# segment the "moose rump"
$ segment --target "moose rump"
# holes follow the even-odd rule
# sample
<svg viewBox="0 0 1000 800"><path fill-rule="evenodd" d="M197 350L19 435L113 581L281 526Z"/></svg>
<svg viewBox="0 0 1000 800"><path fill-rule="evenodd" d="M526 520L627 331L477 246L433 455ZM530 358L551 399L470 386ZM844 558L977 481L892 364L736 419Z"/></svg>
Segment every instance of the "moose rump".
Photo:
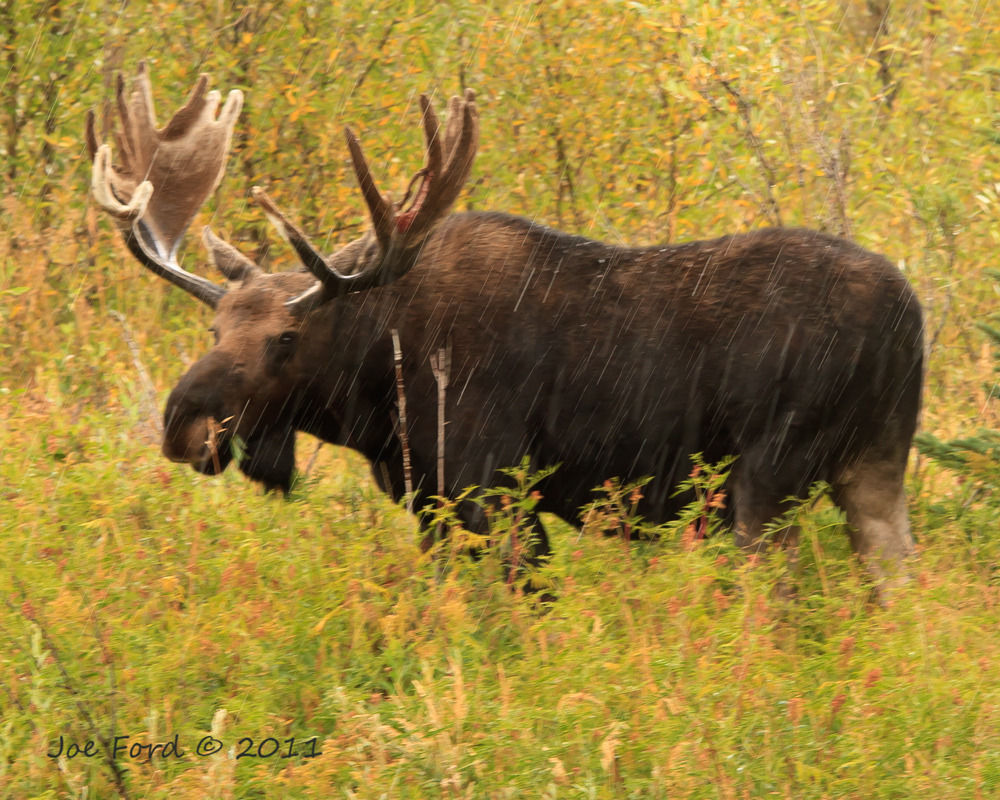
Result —
<svg viewBox="0 0 1000 800"><path fill-rule="evenodd" d="M409 368L405 372L415 467L433 481L433 439L437 395L428 357L446 341L452 349L446 452L450 491L493 481L496 468L515 464L527 454L536 466L561 465L541 486L541 508L575 523L596 486L611 475L631 480L653 475L640 511L655 522L671 518L684 498L673 497L676 484L689 473L694 452L712 461L737 454L730 483L730 514L745 544L758 539L763 525L785 510L787 497L802 497L816 480L828 481L850 517L859 518L861 486L878 497L860 504L869 516L882 507L905 510L902 478L919 408L923 350L921 310L908 283L887 260L845 240L808 230L770 229L715 240L640 249L616 248L500 214L462 214L449 216L425 244L418 267L392 285L370 291L358 316L398 328ZM883 545L910 552L909 532L904 513ZM367 327L357 318L348 327Z"/></svg>

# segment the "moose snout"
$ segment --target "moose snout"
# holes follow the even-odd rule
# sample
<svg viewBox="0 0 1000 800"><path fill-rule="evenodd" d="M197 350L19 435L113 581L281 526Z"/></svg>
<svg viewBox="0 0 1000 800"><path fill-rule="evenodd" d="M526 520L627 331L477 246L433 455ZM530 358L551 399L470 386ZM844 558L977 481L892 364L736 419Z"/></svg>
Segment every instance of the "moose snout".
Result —
<svg viewBox="0 0 1000 800"><path fill-rule="evenodd" d="M171 460L177 462L192 463L203 458L210 441L210 433L209 418L203 417L186 420L180 423L176 418L170 420L168 412L162 448L163 454Z"/></svg>
<svg viewBox="0 0 1000 800"><path fill-rule="evenodd" d="M203 474L212 475L220 473L225 470L232 458L232 454L228 437L213 416L200 416L179 421L175 419L172 425L168 424L165 431L162 447L163 454L172 461L191 464L192 467Z"/></svg>
<svg viewBox="0 0 1000 800"><path fill-rule="evenodd" d="M225 430L226 416L223 412L223 404L219 395L220 372L217 355L210 353L194 365L181 379L168 398L164 414L164 437L162 445L162 453L172 461L190 464L201 473L214 474L223 470L230 460L228 436Z"/></svg>

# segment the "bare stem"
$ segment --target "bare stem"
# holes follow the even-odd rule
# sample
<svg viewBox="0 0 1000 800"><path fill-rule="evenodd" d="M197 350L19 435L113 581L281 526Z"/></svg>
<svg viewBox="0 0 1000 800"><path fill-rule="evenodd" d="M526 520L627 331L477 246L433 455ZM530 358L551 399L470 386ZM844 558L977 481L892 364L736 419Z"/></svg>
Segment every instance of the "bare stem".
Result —
<svg viewBox="0 0 1000 800"><path fill-rule="evenodd" d="M446 391L448 387L451 363L450 345L439 349L437 353L431 356L430 362L433 373L438 386L438 447L437 470L437 491L439 498L438 503L443 506L445 493L445 435L446 413ZM443 535L443 523L439 523L437 532L439 537Z"/></svg>
<svg viewBox="0 0 1000 800"><path fill-rule="evenodd" d="M729 81L720 76L716 79L736 104L739 115L743 123L742 132L748 144L755 155L764 175L767 200L766 212L775 225L782 226L782 220L778 203L773 191L777 181L774 169L764 152L762 143L753 128L752 121L752 105L737 88Z"/></svg>
<svg viewBox="0 0 1000 800"><path fill-rule="evenodd" d="M324 442L320 439L308 463L303 475L304 479L308 477L316 461Z"/></svg>
<svg viewBox="0 0 1000 800"><path fill-rule="evenodd" d="M406 401L404 387L402 364L402 357L398 330L393 329L392 333L399 418L398 423L398 434L402 449L404 480L404 489L407 499L407 509L411 514L413 511L413 490L411 464L406 418Z"/></svg>
<svg viewBox="0 0 1000 800"><path fill-rule="evenodd" d="M212 415L207 417L208 438L205 443L208 448L211 455L216 475L222 472L218 453L218 436L221 431L221 427Z"/></svg>
<svg viewBox="0 0 1000 800"><path fill-rule="evenodd" d="M440 348L437 354L433 355L430 360L432 370L438 386L438 435L437 490L439 495L443 495L445 491L445 436L446 414L446 392L449 382L451 362L450 346L445 348Z"/></svg>
<svg viewBox="0 0 1000 800"><path fill-rule="evenodd" d="M117 320L122 329L122 335L130 351L134 367L139 378L142 389L142 403L152 429L159 437L163 436L164 431L162 423L157 412L156 391L155 386L141 359L140 349L135 341L125 316L119 312L113 309L108 312L110 316Z"/></svg>
<svg viewBox="0 0 1000 800"><path fill-rule="evenodd" d="M98 726L88 705L67 672L60 652L36 613L25 612L23 605L19 610L4 597L3 601L8 609L35 625L41 636L45 647L60 674L62 687L71 697L83 721L103 752L103 759L111 774L118 796L127 800L130 796L123 771L115 759L111 744ZM22 598L28 596L22 583L15 579Z"/></svg>

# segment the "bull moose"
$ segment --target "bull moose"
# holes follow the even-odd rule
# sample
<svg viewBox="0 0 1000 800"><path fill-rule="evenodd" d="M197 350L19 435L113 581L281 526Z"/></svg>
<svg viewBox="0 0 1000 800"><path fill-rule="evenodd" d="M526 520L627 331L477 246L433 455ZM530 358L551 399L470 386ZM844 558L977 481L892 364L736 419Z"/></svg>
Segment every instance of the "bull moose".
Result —
<svg viewBox="0 0 1000 800"><path fill-rule="evenodd" d="M480 134L473 92L450 99L443 130L427 96L420 99L427 160L401 203L380 192L355 134L344 131L356 176L372 225L365 235L324 258L260 187L252 195L296 253L305 269L272 275L205 228L203 239L228 288L181 269L176 254L189 223L221 181L243 94L234 89L217 115L220 97L203 74L184 105L162 129L156 126L149 73L142 63L129 99L121 75L117 83L117 165L90 112L86 128L95 199L117 224L132 255L146 267L215 309L215 346L183 375L166 402L163 453L208 475L222 471L235 456L243 473L267 487L288 490L293 477L296 430L357 450L371 462L378 485L396 499L404 495L404 451L397 428L393 332L398 332L408 420L408 453L418 504L433 494L455 497L468 485L491 485L499 469L528 459L533 466L561 465L542 483L539 508L576 523L594 488L613 475L627 482L651 475L640 510L650 521L668 521L683 501L674 495L696 452L711 461L738 456L728 480L729 514L739 544L758 547L765 525L817 481L826 481L849 523L851 544L878 577L913 552L903 476L918 416L923 372L923 325L920 305L907 281L888 260L846 240L811 230L774 228L702 241L647 247L619 247L556 231L524 218L493 212L449 213L472 169ZM445 484L437 485L439 395L431 360L444 347L451 351L444 442ZM487 524L476 503L459 504L459 517L475 531ZM550 552L545 529L533 518L537 558Z"/></svg>

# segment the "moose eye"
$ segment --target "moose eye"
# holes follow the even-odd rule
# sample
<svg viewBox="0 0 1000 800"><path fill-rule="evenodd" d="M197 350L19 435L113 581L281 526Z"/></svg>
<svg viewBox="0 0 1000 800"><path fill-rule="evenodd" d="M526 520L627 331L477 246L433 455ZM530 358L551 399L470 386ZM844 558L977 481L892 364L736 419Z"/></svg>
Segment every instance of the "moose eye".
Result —
<svg viewBox="0 0 1000 800"><path fill-rule="evenodd" d="M285 360L291 357L298 339L297 333L293 331L285 331L270 340L270 349L274 356L281 360Z"/></svg>
<svg viewBox="0 0 1000 800"><path fill-rule="evenodd" d="M211 327L207 330L212 334L216 346L219 342L219 333L216 327Z"/></svg>

